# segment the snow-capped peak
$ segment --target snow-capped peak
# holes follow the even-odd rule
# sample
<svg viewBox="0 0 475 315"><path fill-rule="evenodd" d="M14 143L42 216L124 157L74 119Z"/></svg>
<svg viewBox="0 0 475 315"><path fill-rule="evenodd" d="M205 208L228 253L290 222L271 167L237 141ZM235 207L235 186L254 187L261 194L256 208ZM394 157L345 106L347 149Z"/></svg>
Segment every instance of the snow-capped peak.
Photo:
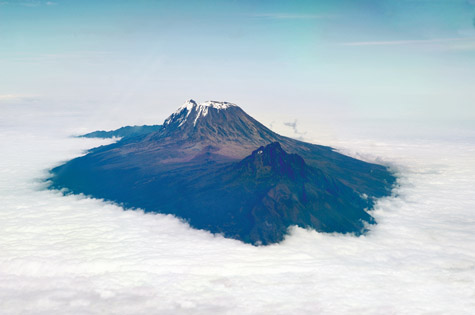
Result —
<svg viewBox="0 0 475 315"><path fill-rule="evenodd" d="M190 99L184 103L176 112L180 112L184 109L186 108L189 112L195 106L197 106L197 103L192 99Z"/></svg>
<svg viewBox="0 0 475 315"><path fill-rule="evenodd" d="M181 106L170 116L165 120L164 124L165 126L169 124L174 121L179 123L178 127L182 126L186 122L188 117L192 112L196 111L196 115L193 122L195 126L199 118L207 116L209 109L212 108L219 111L238 105L231 103L227 102L213 101L207 101L203 103L197 104L194 100L190 99Z"/></svg>
<svg viewBox="0 0 475 315"><path fill-rule="evenodd" d="M199 104L199 106L210 107L218 109L226 109L232 106L238 106L235 104L227 102L213 101L206 101L206 102Z"/></svg>

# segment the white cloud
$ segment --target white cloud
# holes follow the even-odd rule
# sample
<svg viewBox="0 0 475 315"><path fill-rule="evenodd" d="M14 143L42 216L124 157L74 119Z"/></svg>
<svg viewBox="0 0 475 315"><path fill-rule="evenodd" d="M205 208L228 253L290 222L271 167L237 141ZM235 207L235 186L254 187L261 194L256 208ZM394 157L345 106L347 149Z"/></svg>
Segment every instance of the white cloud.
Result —
<svg viewBox="0 0 475 315"><path fill-rule="evenodd" d="M450 43L465 42L472 43L475 37L458 37L456 38L437 38L433 39L411 40L402 40L380 41L368 41L348 42L342 43L339 45L346 46L397 46L402 45L425 44L431 44Z"/></svg>
<svg viewBox="0 0 475 315"><path fill-rule="evenodd" d="M16 4L25 7L31 7L31 8L43 6L44 5L49 6L53 6L58 4L58 2L50 1L29 0L28 0L24 0L24 1L11 2L11 3L12 4ZM3 2L0 2L0 5L7 4L9 4L10 2L5 1L1 1Z"/></svg>
<svg viewBox="0 0 475 315"><path fill-rule="evenodd" d="M285 20L290 19L322 19L333 18L337 15L321 14L299 14L277 13L262 13L260 14L255 14L251 16L254 17L258 18L277 19L281 19Z"/></svg>
<svg viewBox="0 0 475 315"><path fill-rule="evenodd" d="M41 1L33 0L25 0L27 1L20 2L21 7L22 6L29 7L37 7L41 5Z"/></svg>
<svg viewBox="0 0 475 315"><path fill-rule="evenodd" d="M22 96L11 94L0 94L0 100L9 100L16 99Z"/></svg>
<svg viewBox="0 0 475 315"><path fill-rule="evenodd" d="M29 102L36 101L39 99L35 96L29 95L7 94L0 94L0 103L5 102Z"/></svg>
<svg viewBox="0 0 475 315"><path fill-rule="evenodd" d="M39 123L34 116L5 128L0 115L0 214L0 307L2 314L50 314L54 313L83 314L210 314L214 313L245 314L251 313L264 314L409 314L426 313L471 314L475 309L475 233L475 195L475 144L473 138L428 141L351 138L332 143L354 155L358 152L367 160L378 158L392 162L400 173L399 198L387 198L379 202L374 213L379 223L364 237L321 234L296 228L282 244L259 248L192 229L171 216L144 214L139 211L125 211L114 205L78 196L63 196L59 193L45 190L41 181L47 168L78 155L85 149L105 142L96 140L69 138L60 130L71 123L43 116Z"/></svg>

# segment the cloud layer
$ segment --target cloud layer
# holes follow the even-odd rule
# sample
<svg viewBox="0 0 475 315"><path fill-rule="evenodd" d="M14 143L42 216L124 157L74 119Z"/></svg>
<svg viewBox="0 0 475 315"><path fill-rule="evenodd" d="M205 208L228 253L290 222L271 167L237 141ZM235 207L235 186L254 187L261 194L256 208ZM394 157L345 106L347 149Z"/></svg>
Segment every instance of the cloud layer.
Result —
<svg viewBox="0 0 475 315"><path fill-rule="evenodd" d="M0 166L0 307L2 314L42 314L63 313L86 314L204 314L217 313L240 314L348 314L352 313L379 314L424 313L471 314L475 309L475 195L475 142L473 138L428 141L387 139L349 138L332 144L349 154L372 161L376 160L391 164L401 177L397 197L386 198L377 204L374 215L379 223L364 237L322 234L297 228L283 243L266 247L255 247L193 229L171 216L145 214L139 211L124 211L118 206L79 196L62 196L59 192L47 191L41 180L46 176L45 169L78 155L86 149L106 142L88 139L76 139L47 128L51 122L46 119L42 123L45 128L27 129L28 120L21 126L2 125L1 129Z"/></svg>

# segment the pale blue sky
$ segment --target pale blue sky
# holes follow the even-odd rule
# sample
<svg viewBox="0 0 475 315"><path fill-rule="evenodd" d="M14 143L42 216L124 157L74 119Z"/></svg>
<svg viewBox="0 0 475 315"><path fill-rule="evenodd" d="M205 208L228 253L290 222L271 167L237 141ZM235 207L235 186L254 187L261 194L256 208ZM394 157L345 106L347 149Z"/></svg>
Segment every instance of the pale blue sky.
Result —
<svg viewBox="0 0 475 315"><path fill-rule="evenodd" d="M458 120L475 121L475 0L349 1L121 1L84 1L60 0L54 1L2 0L0 4L0 105L5 111L10 106L42 106L46 110L69 110L93 116L124 120L116 123L157 123L189 97L202 102L209 99L231 101L243 106L250 113L262 118L266 114L285 117L327 117L331 119L361 119Z"/></svg>

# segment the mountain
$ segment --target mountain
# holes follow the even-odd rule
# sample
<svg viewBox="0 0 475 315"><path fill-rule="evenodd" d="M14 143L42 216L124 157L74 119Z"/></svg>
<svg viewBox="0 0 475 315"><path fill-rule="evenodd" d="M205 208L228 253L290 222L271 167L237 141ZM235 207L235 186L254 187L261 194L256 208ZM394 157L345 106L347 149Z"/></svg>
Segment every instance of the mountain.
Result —
<svg viewBox="0 0 475 315"><path fill-rule="evenodd" d="M329 147L311 144L278 135L248 115L239 107L232 103L211 101L199 104L190 99L166 120L160 130L125 138L113 144L92 149L87 155L72 160L51 170L51 188L58 189L66 188L70 193L80 193L113 201L129 208L141 208L148 212L172 214L185 220L194 228L203 229L252 244L269 244L281 241L287 232L288 227L294 225L326 232L354 233L358 235L365 232L365 223L376 223L367 210L372 208L375 199L390 194L395 178L386 167L361 161L338 153Z"/></svg>
<svg viewBox="0 0 475 315"><path fill-rule="evenodd" d="M126 126L115 130L107 131L102 130L91 132L78 137L93 138L110 138L119 137L121 138L130 137L147 134L153 132L160 130L162 126L160 125L144 125L140 126Z"/></svg>

